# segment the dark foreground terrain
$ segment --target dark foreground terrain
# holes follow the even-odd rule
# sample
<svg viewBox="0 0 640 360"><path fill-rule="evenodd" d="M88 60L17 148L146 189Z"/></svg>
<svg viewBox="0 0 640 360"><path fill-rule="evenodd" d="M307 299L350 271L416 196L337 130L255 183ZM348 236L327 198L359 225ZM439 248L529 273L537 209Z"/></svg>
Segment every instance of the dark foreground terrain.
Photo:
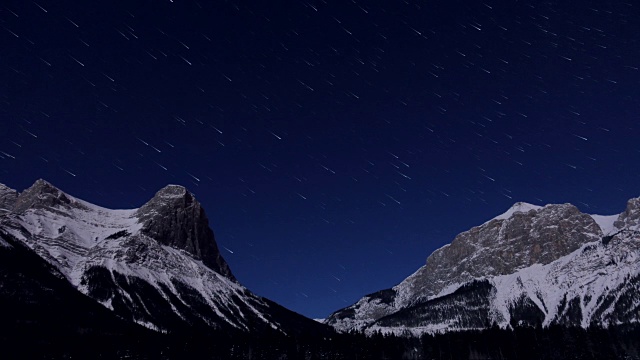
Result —
<svg viewBox="0 0 640 360"><path fill-rule="evenodd" d="M492 329L480 332L465 332L415 338L375 335L369 338L359 334L337 335L317 338L305 336L287 337L276 334L264 334L253 336L225 334L159 334L141 329L107 333L65 334L53 331L37 331L30 334L24 332L12 334L3 333L1 340L3 359L69 359L73 358L92 359L352 359L640 359L640 332L638 328L594 329L587 330L572 328L553 327L548 329L520 328L513 330Z"/></svg>

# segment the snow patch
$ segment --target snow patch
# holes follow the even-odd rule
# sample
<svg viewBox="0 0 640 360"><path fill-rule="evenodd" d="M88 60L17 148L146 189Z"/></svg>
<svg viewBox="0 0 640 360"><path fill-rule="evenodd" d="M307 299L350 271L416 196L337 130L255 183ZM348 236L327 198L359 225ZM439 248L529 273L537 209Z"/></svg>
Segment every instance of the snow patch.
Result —
<svg viewBox="0 0 640 360"><path fill-rule="evenodd" d="M601 229L604 235L609 235L619 230L614 226L614 222L618 219L619 215L590 215L599 226Z"/></svg>

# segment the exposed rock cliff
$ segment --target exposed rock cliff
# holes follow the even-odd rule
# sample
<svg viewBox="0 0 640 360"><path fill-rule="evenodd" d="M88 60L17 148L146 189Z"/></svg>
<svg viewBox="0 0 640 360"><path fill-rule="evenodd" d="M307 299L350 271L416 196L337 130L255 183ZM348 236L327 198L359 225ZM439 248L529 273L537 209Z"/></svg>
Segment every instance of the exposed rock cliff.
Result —
<svg viewBox="0 0 640 360"><path fill-rule="evenodd" d="M449 244L435 251L428 257L425 265L395 287L366 296L353 305L332 314L325 322L339 330L362 329L401 329L412 328L416 331L442 331L469 328L477 328L496 323L506 326L524 319L538 319L540 324L564 321L576 326L588 326L591 322L606 325L608 320L601 315L613 310L600 310L597 317L595 308L607 306L593 301L603 292L615 298L639 290L621 287L625 277L632 279L637 277L640 270L640 238L636 230L640 219L640 199L630 199L625 211L618 216L594 216L582 213L572 204L549 205L542 207L519 202L505 213L483 224L460 234ZM480 318L462 310L466 307L472 309L479 306L486 315ZM580 316L568 317L567 308L575 313L577 305L569 301L579 302ZM607 266L612 264L624 264L612 274ZM590 276L594 273L603 273L596 284ZM608 293L612 287L620 287L620 292ZM634 311L634 303L626 307L624 311ZM571 278L571 285L567 287L563 280ZM451 312L455 303L460 311ZM514 287L510 281L524 285ZM601 287L594 286L601 283L609 284ZM525 281L528 276L535 280Z"/></svg>
<svg viewBox="0 0 640 360"><path fill-rule="evenodd" d="M185 250L197 258L202 260L205 265L230 279L234 279L228 265L221 255L216 244L213 232L209 226L209 221L202 206L186 188L176 185L169 185L158 191L154 197L135 212L142 226L141 232L162 244Z"/></svg>

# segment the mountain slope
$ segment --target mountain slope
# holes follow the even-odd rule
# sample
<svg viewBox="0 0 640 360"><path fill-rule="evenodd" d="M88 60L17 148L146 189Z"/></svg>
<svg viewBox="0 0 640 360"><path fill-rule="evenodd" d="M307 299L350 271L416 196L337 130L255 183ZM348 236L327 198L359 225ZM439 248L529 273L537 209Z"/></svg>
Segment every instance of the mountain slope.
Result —
<svg viewBox="0 0 640 360"><path fill-rule="evenodd" d="M3 358L11 359L28 358L67 358L70 350L84 358L94 357L98 354L111 354L111 358L116 358L116 354L123 349L135 349L140 339L156 340L152 331L117 317L114 313L79 292L52 266L10 235L0 232L0 318L2 322L0 329L0 344L3 350Z"/></svg>
<svg viewBox="0 0 640 360"><path fill-rule="evenodd" d="M159 331L178 331L185 328L226 329L247 332L268 329L284 333L290 333L305 330L323 332L325 327L253 294L237 282L218 250L204 210L191 193L181 186L170 185L162 189L148 202L138 209L124 210L105 209L72 197L43 180L38 180L33 186L18 195L3 186L0 196L6 210L0 214L0 229L6 236L25 245L48 263L75 288L112 311L120 317Z"/></svg>
<svg viewBox="0 0 640 360"><path fill-rule="evenodd" d="M16 332L21 333L45 333L55 326L63 326L68 334L93 332L104 333L123 333L136 327L112 315L111 312L78 292L70 285L58 271L9 235L0 233L0 240L5 245L0 248L0 309L3 326L0 329L1 336L15 336Z"/></svg>
<svg viewBox="0 0 640 360"><path fill-rule="evenodd" d="M640 318L638 303L634 297L640 288L638 284L640 264L640 235L638 231L639 199L631 199L623 213L618 216L593 216L582 213L570 204L539 206L521 203L515 205L504 214L457 236L452 243L433 252L423 267L393 288L366 296L355 304L332 314L325 322L342 331L360 329L415 333L484 328L494 323L504 327L512 325L541 325L560 324L586 327L592 324L605 326L621 323L637 322Z"/></svg>

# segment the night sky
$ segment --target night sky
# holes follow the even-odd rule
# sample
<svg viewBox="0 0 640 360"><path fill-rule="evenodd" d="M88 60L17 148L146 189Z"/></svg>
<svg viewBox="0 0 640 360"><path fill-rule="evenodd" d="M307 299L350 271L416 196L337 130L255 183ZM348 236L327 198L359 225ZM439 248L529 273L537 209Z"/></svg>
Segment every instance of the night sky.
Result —
<svg viewBox="0 0 640 360"><path fill-rule="evenodd" d="M191 190L205 207L220 248L240 282L254 292L310 317L323 317L366 294L395 285L423 265L427 256L462 232L507 210L516 200L538 204L571 202L587 213L606 214L621 213L628 198L640 196L640 4L633 1L350 1L346 0L272 1L126 1L4 0L0 12L0 182L21 191L42 177L72 195L108 208L138 208L166 184L182 184Z"/></svg>

